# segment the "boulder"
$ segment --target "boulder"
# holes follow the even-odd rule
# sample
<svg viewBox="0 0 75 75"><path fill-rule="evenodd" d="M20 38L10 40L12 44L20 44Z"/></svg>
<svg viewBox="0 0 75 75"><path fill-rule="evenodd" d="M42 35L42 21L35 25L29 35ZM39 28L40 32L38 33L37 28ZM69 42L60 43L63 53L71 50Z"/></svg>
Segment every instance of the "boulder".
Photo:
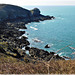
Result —
<svg viewBox="0 0 75 75"><path fill-rule="evenodd" d="M29 50L31 48L27 46L26 45L25 50Z"/></svg>
<svg viewBox="0 0 75 75"><path fill-rule="evenodd" d="M46 48L50 48L50 45L48 44L44 47Z"/></svg>

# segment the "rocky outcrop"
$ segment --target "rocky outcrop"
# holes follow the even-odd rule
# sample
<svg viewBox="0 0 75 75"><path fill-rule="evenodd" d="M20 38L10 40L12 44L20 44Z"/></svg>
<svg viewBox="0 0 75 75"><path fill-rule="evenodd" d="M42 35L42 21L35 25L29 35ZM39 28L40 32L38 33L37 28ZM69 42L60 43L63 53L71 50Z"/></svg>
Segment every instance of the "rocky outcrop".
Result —
<svg viewBox="0 0 75 75"><path fill-rule="evenodd" d="M52 58L55 60L63 60L65 59L59 56L60 55L53 53L55 52L51 52L49 53L48 51L44 51L44 50L32 47L31 49L30 47L29 53L31 56L32 57L36 57L37 59L40 58L44 60L48 61Z"/></svg>
<svg viewBox="0 0 75 75"><path fill-rule="evenodd" d="M45 47L46 48L50 48L50 45L47 44Z"/></svg>
<svg viewBox="0 0 75 75"><path fill-rule="evenodd" d="M8 20L12 21L16 19L16 22L18 18L18 20L22 20L26 23L34 21L40 21L48 19L51 19L55 17L51 16L45 16L41 15L41 13L39 9L38 8L34 8L34 9L29 11L29 10L22 8L18 6L5 4L0 4L0 21L10 21Z"/></svg>

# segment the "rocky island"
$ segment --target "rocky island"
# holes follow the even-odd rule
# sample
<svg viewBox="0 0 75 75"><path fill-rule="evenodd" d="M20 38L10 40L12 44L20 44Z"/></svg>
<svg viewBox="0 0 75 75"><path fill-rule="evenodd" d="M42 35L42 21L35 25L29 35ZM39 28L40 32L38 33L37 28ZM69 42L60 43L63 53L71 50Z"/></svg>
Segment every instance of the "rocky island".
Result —
<svg viewBox="0 0 75 75"><path fill-rule="evenodd" d="M25 31L19 31L19 29L26 29L28 28L24 25L31 22L37 22L47 20L51 20L55 18L54 16L46 16L42 15L39 9L37 8L32 9L34 10L28 10L18 6L6 4L0 4L0 55L1 61L5 58L3 57L8 58L8 56L10 60L10 56L11 57L16 60L21 62L22 61L26 63L35 63L33 64L44 61L46 62L51 60L52 57L54 61L55 60L65 60L65 59L61 57L57 54L53 53L55 52L50 52L50 53L41 49L32 47L30 48L29 46L30 44L28 40L27 39L29 38L21 35L25 34ZM25 47L25 50L22 50L22 47ZM26 51L29 51L29 54L26 54ZM20 38L18 37L23 36ZM4 71L3 72L4 74Z"/></svg>

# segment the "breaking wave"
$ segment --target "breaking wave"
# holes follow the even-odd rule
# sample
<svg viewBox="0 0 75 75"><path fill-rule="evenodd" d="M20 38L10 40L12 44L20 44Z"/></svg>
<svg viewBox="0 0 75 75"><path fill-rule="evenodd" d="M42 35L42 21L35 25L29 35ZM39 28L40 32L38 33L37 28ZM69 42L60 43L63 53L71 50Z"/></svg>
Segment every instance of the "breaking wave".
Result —
<svg viewBox="0 0 75 75"><path fill-rule="evenodd" d="M37 28L30 26L31 29L38 30Z"/></svg>

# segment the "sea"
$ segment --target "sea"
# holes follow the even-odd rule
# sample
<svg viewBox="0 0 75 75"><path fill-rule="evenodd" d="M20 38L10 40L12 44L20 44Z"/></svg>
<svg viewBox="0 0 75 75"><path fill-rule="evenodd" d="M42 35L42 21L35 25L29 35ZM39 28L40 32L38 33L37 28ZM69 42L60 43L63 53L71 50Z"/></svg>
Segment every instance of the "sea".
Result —
<svg viewBox="0 0 75 75"><path fill-rule="evenodd" d="M49 52L57 52L57 54L59 54L61 56L66 56L72 58L70 59L75 59L75 55L74 52L75 54L75 49L72 48L75 48L75 6L23 6L23 8L31 10L34 8L38 8L41 12L41 14L46 15L54 16L56 18L52 20L48 20L37 22L33 22L29 23L26 25L27 29L25 30L26 32L25 36L29 37L28 38L29 43L30 41L30 47L34 47L38 48L43 49ZM44 48L48 43L50 46L50 48Z"/></svg>

